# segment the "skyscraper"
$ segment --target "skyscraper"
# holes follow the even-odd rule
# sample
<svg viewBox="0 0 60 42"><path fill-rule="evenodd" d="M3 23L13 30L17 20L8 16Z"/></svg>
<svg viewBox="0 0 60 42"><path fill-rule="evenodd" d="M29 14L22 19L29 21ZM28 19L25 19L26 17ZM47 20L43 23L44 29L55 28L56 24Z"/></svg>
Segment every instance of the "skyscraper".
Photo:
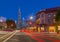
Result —
<svg viewBox="0 0 60 42"><path fill-rule="evenodd" d="M21 29L21 16L20 7L18 10L18 21L17 28L20 29Z"/></svg>

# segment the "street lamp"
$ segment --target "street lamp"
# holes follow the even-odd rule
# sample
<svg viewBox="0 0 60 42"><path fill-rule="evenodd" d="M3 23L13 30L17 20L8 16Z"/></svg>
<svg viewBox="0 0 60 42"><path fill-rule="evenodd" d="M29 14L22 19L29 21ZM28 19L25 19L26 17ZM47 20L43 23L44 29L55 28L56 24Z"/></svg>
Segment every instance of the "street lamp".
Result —
<svg viewBox="0 0 60 42"><path fill-rule="evenodd" d="M33 18L33 16L30 16L30 20L34 19Z"/></svg>
<svg viewBox="0 0 60 42"><path fill-rule="evenodd" d="M33 17L33 16L30 16L30 23L29 21L30 27L30 31L33 27L32 21Z"/></svg>

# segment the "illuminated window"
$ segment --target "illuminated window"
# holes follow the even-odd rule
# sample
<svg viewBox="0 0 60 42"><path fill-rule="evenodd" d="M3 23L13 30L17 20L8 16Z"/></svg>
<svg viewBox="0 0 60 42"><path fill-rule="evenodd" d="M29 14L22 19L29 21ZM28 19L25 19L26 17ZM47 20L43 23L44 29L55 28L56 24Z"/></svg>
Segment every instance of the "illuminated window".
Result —
<svg viewBox="0 0 60 42"><path fill-rule="evenodd" d="M44 31L44 27L41 27L41 30Z"/></svg>
<svg viewBox="0 0 60 42"><path fill-rule="evenodd" d="M60 30L60 26L58 26L58 30Z"/></svg>

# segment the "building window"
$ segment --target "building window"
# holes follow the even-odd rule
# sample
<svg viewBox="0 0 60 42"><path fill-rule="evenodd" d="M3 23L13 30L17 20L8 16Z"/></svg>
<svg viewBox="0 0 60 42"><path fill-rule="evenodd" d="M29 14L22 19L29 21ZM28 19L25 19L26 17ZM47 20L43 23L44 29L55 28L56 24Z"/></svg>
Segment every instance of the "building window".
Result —
<svg viewBox="0 0 60 42"><path fill-rule="evenodd" d="M48 14L48 17L51 17L51 14Z"/></svg>
<svg viewBox="0 0 60 42"><path fill-rule="evenodd" d="M44 24L44 20L42 20L42 24Z"/></svg>
<svg viewBox="0 0 60 42"><path fill-rule="evenodd" d="M48 23L51 23L51 21L52 20L48 19Z"/></svg>
<svg viewBox="0 0 60 42"><path fill-rule="evenodd" d="M44 17L44 14L41 14L41 17Z"/></svg>

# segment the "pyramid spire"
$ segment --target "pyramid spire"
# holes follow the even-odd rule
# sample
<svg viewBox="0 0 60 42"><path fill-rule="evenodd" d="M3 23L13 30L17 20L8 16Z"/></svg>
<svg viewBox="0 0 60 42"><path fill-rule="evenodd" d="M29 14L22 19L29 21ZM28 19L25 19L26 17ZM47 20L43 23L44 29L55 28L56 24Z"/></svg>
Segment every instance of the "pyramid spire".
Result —
<svg viewBox="0 0 60 42"><path fill-rule="evenodd" d="M21 12L19 7L18 12L18 27L20 30L21 24Z"/></svg>

